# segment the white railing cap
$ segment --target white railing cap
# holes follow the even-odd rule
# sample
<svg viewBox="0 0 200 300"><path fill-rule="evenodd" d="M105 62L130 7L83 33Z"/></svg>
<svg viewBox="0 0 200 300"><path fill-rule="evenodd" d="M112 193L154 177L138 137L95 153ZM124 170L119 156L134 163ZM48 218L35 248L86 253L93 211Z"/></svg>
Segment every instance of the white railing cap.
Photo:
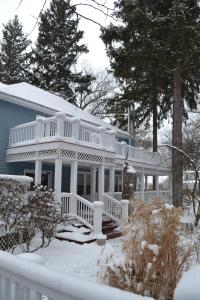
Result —
<svg viewBox="0 0 200 300"><path fill-rule="evenodd" d="M37 116L36 119L37 122L40 122L44 121L45 118L41 116ZM27 123L26 122L26 124L27 124Z"/></svg>
<svg viewBox="0 0 200 300"><path fill-rule="evenodd" d="M104 205L104 203L100 201L94 201L93 204L95 207L103 207Z"/></svg>
<svg viewBox="0 0 200 300"><path fill-rule="evenodd" d="M80 118L77 117L73 117L71 118L72 122L80 122L81 121Z"/></svg>
<svg viewBox="0 0 200 300"><path fill-rule="evenodd" d="M57 117L60 117L65 118L67 116L62 112L59 112L55 113L56 118Z"/></svg>
<svg viewBox="0 0 200 300"><path fill-rule="evenodd" d="M37 265L33 263L26 261L23 262L23 260L11 254L0 250L0 275L4 277L4 272L10 280L14 280L16 282L25 284L25 287L35 290L41 293L45 294L52 299L59 299L90 300L100 300L104 299L109 300L129 300L134 299L134 295L139 300L144 298L141 296L114 288L99 284L75 277L70 274L69 275L58 272L50 269L44 266ZM55 298L55 293L58 296Z"/></svg>

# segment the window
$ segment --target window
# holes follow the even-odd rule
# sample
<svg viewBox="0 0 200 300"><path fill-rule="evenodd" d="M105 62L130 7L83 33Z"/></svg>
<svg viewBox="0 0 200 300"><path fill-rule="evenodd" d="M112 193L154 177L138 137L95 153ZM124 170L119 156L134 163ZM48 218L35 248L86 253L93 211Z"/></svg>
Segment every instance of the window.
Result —
<svg viewBox="0 0 200 300"><path fill-rule="evenodd" d="M46 186L47 186L49 190L50 189L52 188L52 172L50 171L42 171L41 178L41 185ZM24 175L26 176L33 177L31 178L35 179L35 171L33 170L24 170ZM34 184L34 179L32 183L31 184L31 188Z"/></svg>
<svg viewBox="0 0 200 300"><path fill-rule="evenodd" d="M122 192L122 174L115 174L115 192Z"/></svg>

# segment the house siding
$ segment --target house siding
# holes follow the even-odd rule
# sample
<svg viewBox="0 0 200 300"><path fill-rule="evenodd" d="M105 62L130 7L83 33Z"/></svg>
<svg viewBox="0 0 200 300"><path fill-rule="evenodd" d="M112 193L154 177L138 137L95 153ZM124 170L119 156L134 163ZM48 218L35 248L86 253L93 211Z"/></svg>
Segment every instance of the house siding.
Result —
<svg viewBox="0 0 200 300"><path fill-rule="evenodd" d="M28 168L32 165L28 163L7 163L6 160L6 150L8 146L9 136L9 132L10 128L14 127L21 124L33 121L35 120L37 115L41 115L45 116L41 112L26 108L0 99L0 173L2 174L23 175L24 173L24 168Z"/></svg>

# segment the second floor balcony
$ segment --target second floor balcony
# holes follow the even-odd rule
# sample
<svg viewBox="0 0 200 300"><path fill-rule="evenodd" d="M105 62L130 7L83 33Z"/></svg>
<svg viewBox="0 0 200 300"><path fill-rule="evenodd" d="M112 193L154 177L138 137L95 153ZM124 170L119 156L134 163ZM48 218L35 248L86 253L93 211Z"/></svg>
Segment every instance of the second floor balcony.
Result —
<svg viewBox="0 0 200 300"><path fill-rule="evenodd" d="M120 159L124 159L128 156L129 160L155 165L162 165L161 161L157 153L153 153L144 149L131 146L124 142L118 142L117 132L114 130L109 130L102 126L98 126L92 125L75 117L66 117L64 113L58 112L55 116L47 118L43 117L37 117L36 121L19 125L10 129L8 148L30 145L59 141L67 142L68 143L87 147L106 151L116 158Z"/></svg>

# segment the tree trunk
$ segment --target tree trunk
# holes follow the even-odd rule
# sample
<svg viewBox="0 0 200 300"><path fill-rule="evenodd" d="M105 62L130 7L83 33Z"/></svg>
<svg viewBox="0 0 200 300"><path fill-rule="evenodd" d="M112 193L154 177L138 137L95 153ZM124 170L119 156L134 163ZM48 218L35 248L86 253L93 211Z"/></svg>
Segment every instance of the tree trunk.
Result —
<svg viewBox="0 0 200 300"><path fill-rule="evenodd" d="M157 139L158 123L158 116L157 105L157 101L155 100L153 107L153 152L157 152Z"/></svg>
<svg viewBox="0 0 200 300"><path fill-rule="evenodd" d="M154 102L153 103L153 111L152 109L153 115L153 152L157 152L157 148L158 144L157 139L158 141L157 137L158 125L158 119L157 102L157 98L153 99ZM156 178L157 177L153 176L153 190L156 190Z"/></svg>
<svg viewBox="0 0 200 300"><path fill-rule="evenodd" d="M173 74L174 88L173 114L173 118L172 141L172 146L182 150L182 131L183 113L182 90L181 73L180 69L176 69ZM172 197L173 205L176 207L182 207L183 205L183 193L182 189L183 175L183 158L182 154L174 149L172 149Z"/></svg>

